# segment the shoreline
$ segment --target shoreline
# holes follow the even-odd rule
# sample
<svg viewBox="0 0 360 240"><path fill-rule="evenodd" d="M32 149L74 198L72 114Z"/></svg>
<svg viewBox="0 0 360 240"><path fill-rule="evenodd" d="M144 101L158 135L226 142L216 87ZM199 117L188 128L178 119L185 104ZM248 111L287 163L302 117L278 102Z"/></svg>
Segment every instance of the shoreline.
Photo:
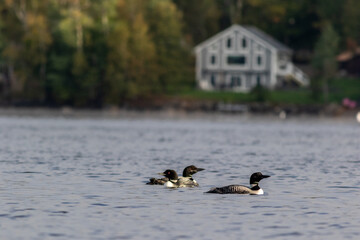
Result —
<svg viewBox="0 0 360 240"><path fill-rule="evenodd" d="M43 117L79 119L87 118L100 119L126 119L143 118L166 119L174 119L213 118L213 119L225 117L234 118L248 118L252 119L261 118L277 119L281 120L290 119L335 119L352 120L356 121L356 115L359 111L359 109L348 110L338 106L328 106L328 109L324 108L317 112L313 112L301 111L302 108L297 108L293 106L283 107L276 106L271 108L264 106L257 108L253 106L238 106L222 105L222 108L211 110L178 108L171 107L163 108L155 108L137 109L110 107L102 109L98 109L82 108L80 109L68 107L55 108L39 107L0 107L0 117Z"/></svg>

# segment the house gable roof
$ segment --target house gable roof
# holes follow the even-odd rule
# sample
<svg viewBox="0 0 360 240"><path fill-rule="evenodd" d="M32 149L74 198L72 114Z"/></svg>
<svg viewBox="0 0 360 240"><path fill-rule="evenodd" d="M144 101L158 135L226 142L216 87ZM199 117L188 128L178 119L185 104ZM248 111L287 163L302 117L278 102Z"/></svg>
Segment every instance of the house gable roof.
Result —
<svg viewBox="0 0 360 240"><path fill-rule="evenodd" d="M251 35L261 40L271 47L281 52L285 52L291 54L292 50L285 45L280 42L256 27L252 26L232 25L232 26L216 34L203 42L199 44L195 47L195 51L197 51L204 47L218 38L219 38L237 29L241 31L242 30Z"/></svg>

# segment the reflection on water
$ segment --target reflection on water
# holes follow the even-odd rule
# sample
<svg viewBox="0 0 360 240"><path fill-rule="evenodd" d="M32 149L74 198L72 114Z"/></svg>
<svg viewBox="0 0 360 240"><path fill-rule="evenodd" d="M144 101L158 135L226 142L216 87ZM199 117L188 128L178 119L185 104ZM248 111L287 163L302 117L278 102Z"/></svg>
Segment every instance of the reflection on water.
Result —
<svg viewBox="0 0 360 240"><path fill-rule="evenodd" d="M202 239L251 239L256 238L272 239L356 239L360 233L360 167L360 128L355 122L328 120L324 121L303 119L282 121L269 119L248 119L235 116L210 120L201 119L163 120L155 119L99 120L50 118L0 117L0 239L187 239L191 238ZM193 164L206 170L193 175L201 187L186 189L166 189L162 186L145 185L149 177L156 177L156 173L171 167L181 173L184 167ZM261 196L203 194L211 187L232 184L248 184L250 174L257 171L273 176L259 183L266 193Z"/></svg>

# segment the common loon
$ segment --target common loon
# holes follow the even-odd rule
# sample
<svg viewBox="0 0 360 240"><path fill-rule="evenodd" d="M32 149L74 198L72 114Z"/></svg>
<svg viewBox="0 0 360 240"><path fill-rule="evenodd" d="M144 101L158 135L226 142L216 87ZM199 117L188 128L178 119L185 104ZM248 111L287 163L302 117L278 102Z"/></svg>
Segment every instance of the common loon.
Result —
<svg viewBox="0 0 360 240"><path fill-rule="evenodd" d="M202 171L205 169L201 168L197 168L196 166L192 165L191 165L187 167L183 170L183 176L181 177L179 177L180 186L189 187L195 186L199 186L199 185L192 177L192 175L200 171Z"/></svg>
<svg viewBox="0 0 360 240"><path fill-rule="evenodd" d="M192 177L192 175L200 171L205 170L202 168L197 168L196 166L192 165L185 167L183 171L183 176L181 177L180 178L184 185L191 185L198 186L198 184ZM165 177L160 179L152 178L148 180L150 181L145 184L152 185L164 185L167 181L168 183L169 179L168 177ZM163 175L166 176L165 174L166 170L164 173L159 173L159 175Z"/></svg>
<svg viewBox="0 0 360 240"><path fill-rule="evenodd" d="M258 185L261 179L271 177L267 175L264 175L260 172L256 172L251 175L250 179L250 183L251 187L250 188L242 185L231 185L217 188L213 188L211 189L206 193L230 194L245 194L256 195L260 195L264 194L264 191Z"/></svg>
<svg viewBox="0 0 360 240"><path fill-rule="evenodd" d="M166 177L159 179L154 178L150 178L149 180L150 181L145 184L152 185L164 185L169 179ZM160 174L159 172L160 176L162 173Z"/></svg>
<svg viewBox="0 0 360 240"><path fill-rule="evenodd" d="M161 174L163 175L169 179L164 185L169 188L189 187L194 187L199 185L196 181L191 178L191 174L188 172L198 171L194 169L193 169L189 171L185 171L185 170L183 171L187 173L183 175L188 175L190 174L190 176L185 177L181 177L179 178L177 174L174 170L168 169Z"/></svg>
<svg viewBox="0 0 360 240"><path fill-rule="evenodd" d="M174 188L179 187L179 179L177 174L176 171L169 169L168 169L163 172L158 174L163 175L169 180L165 182L165 186L168 187Z"/></svg>

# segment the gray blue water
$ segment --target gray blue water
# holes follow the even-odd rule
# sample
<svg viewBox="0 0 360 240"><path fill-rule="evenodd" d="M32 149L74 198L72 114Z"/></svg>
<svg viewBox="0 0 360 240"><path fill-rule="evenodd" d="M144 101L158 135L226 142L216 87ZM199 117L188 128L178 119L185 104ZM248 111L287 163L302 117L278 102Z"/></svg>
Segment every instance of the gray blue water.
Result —
<svg viewBox="0 0 360 240"><path fill-rule="evenodd" d="M1 116L0 121L0 239L204 239L359 239L360 233L360 125L351 120L327 119L291 119L284 121L268 118L250 118L238 116L187 118L176 119L172 118L70 119L58 117L11 117ZM201 187L188 189L167 189L162 186L144 185L149 178L170 167L181 173L184 167L192 164L207 169L193 176ZM258 171L272 176L259 183L266 193L261 196L203 194L212 187L233 184L248 185L250 173Z"/></svg>

